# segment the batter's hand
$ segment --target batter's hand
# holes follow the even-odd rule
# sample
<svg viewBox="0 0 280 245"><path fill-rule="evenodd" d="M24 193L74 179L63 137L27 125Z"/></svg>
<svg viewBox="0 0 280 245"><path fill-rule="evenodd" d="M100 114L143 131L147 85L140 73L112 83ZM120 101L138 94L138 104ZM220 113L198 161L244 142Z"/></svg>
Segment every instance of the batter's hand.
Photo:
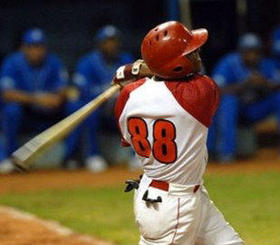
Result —
<svg viewBox="0 0 280 245"><path fill-rule="evenodd" d="M135 61L134 63L125 65L118 68L113 79L113 83L116 83L121 85L122 86L123 86L131 82L133 82L142 78L147 77L152 77L153 75L152 73L144 61L139 59L140 60Z"/></svg>

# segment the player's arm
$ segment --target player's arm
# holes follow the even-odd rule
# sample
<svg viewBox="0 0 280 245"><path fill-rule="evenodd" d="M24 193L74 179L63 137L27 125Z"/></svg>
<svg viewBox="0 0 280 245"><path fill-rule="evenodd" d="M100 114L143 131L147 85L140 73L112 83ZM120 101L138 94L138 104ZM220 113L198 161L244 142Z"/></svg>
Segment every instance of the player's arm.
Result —
<svg viewBox="0 0 280 245"><path fill-rule="evenodd" d="M4 90L2 93L2 97L5 102L13 102L23 104L33 104L34 102L34 96L30 94L25 93L17 90L9 89L8 90Z"/></svg>
<svg viewBox="0 0 280 245"><path fill-rule="evenodd" d="M76 88L76 92L78 95L77 97L83 100L88 100L95 96L94 94L93 96L91 89L90 90L91 83L94 77L94 72L91 66L91 64L88 58L83 58L78 62L73 78L73 86L75 90Z"/></svg>
<svg viewBox="0 0 280 245"><path fill-rule="evenodd" d="M49 93L39 93L34 95L34 101L40 105L42 107L49 109L55 109L60 107L64 101L65 96L64 95L63 93L59 94Z"/></svg>
<svg viewBox="0 0 280 245"><path fill-rule="evenodd" d="M53 92L37 93L33 95L34 104L37 104L41 106L42 107L49 109L56 109L58 108L65 102L66 96L65 90L61 90L55 93Z"/></svg>
<svg viewBox="0 0 280 245"><path fill-rule="evenodd" d="M198 118L200 118L200 121L204 123L207 127L209 127L215 114L218 109L220 103L221 95L221 91L219 87L217 85L214 80L207 76L204 76L204 82L203 80L200 84L196 84L198 85L197 89L199 90L199 95L198 104L201 104L201 110L199 114L198 113Z"/></svg>
<svg viewBox="0 0 280 245"><path fill-rule="evenodd" d="M5 103L6 102L13 102L23 104L30 104L34 103L34 99L32 94L29 94L20 90L17 85L18 77L14 62L10 57L9 57L5 59L1 68L1 75L0 82L1 92L1 96Z"/></svg>
<svg viewBox="0 0 280 245"><path fill-rule="evenodd" d="M276 62L274 62L270 60L265 60L263 64L264 65L263 74L263 79L264 81L263 86L267 91L268 92L273 92L280 89L280 71L275 63Z"/></svg>
<svg viewBox="0 0 280 245"><path fill-rule="evenodd" d="M236 94L240 93L245 90L245 89L249 87L249 83L235 83L237 84L226 85L228 86L221 87L221 92L224 94Z"/></svg>
<svg viewBox="0 0 280 245"><path fill-rule="evenodd" d="M61 95L50 93L30 94L17 90L9 89L2 92L2 97L5 102L13 102L21 104L29 105L33 105L40 106L45 108L52 109L59 107L62 103L63 99L63 95Z"/></svg>
<svg viewBox="0 0 280 245"><path fill-rule="evenodd" d="M213 117L218 109L220 103L221 97L221 91L215 82L211 79L211 80L210 84L211 83L210 87L211 85L210 97L212 98L211 101L211 108L210 106L211 112L211 117Z"/></svg>
<svg viewBox="0 0 280 245"><path fill-rule="evenodd" d="M230 61L225 59L222 59L217 65L214 69L213 75L212 76L215 82L216 82L220 89L222 94L236 94L240 93L246 89L250 86L251 86L251 81L249 77L244 81L237 81L235 76L234 73L232 65Z"/></svg>
<svg viewBox="0 0 280 245"><path fill-rule="evenodd" d="M222 87L221 86L222 93L227 94L239 94L248 89L257 87L261 88L265 90L272 91L280 88L279 84L276 84L273 80L268 78L264 76L259 72L255 71L250 74L246 79L241 82L236 83Z"/></svg>
<svg viewBox="0 0 280 245"><path fill-rule="evenodd" d="M34 95L35 99L40 106L50 109L56 109L58 108L65 102L66 98L66 91L68 80L68 75L67 71L63 65L58 58L54 57L52 57L51 64L52 70L50 74L49 75L47 82L47 87L45 92L37 93Z"/></svg>

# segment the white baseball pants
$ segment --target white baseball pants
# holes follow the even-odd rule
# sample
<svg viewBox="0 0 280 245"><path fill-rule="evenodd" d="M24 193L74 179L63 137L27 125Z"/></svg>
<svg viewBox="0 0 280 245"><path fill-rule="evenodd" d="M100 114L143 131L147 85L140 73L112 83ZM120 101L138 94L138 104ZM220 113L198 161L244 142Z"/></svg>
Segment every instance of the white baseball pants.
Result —
<svg viewBox="0 0 280 245"><path fill-rule="evenodd" d="M139 227L141 235L139 245L216 245L245 245L239 236L224 218L220 211L215 207L214 203L210 200L207 191L203 185L194 193L194 186L185 186L174 184L169 184L169 190L166 191L150 186L151 180L144 175L142 179L138 190L135 191L134 202L134 209L136 221ZM148 198L155 199L160 196L163 202L151 203L142 200L143 195L148 189Z"/></svg>

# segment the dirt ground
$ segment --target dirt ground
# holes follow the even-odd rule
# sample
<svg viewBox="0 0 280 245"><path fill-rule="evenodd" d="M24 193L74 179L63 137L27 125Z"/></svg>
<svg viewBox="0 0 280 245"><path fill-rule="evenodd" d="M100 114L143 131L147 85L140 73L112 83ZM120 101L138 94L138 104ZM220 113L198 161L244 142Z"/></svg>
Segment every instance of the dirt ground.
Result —
<svg viewBox="0 0 280 245"><path fill-rule="evenodd" d="M126 167L122 166L112 168L104 173L98 174L90 173L84 170L75 171L51 170L38 170L27 173L19 173L0 176L0 193L18 192L49 189L64 189L84 186L103 187L119 185L129 178L137 178L141 172L134 172L128 171ZM100 245L105 244L93 238L88 240L82 239L80 235L70 232L66 234L51 229L42 222L35 219L25 219L14 214L4 207L0 207L0 245L53 245L51 244L83 245L95 244ZM277 150L263 149L253 159L247 160L240 160L233 164L222 164L212 163L208 164L207 173L216 172L221 174L235 172L280 171L280 156Z"/></svg>
<svg viewBox="0 0 280 245"><path fill-rule="evenodd" d="M64 245L93 245L91 244L100 245L109 245L109 244L91 237L89 237L77 234L66 228L61 227L56 223L44 221L32 216L32 215L23 213L20 211L5 207L0 207L0 244L3 245Z"/></svg>

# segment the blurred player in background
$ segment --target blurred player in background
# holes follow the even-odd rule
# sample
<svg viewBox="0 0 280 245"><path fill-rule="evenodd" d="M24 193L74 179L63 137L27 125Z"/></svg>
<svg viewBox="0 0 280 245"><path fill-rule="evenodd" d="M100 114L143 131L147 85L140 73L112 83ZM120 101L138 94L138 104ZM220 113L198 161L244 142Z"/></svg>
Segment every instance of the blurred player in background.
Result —
<svg viewBox="0 0 280 245"><path fill-rule="evenodd" d="M140 67L141 76L141 67L147 65L155 76L151 78L145 78L129 84L122 89L115 106L115 114L122 136L123 145L131 145L142 163L144 170L144 174L138 187L137 182L129 181L129 185L136 188L134 200L134 211L141 235L139 245L150 244L207 245L244 245L240 237L226 221L210 199L204 186L202 178L208 160L206 142L208 129L219 103L219 89L211 78L200 75L201 63L199 48L207 41L208 35L206 28L190 31L179 22L170 21L153 28L145 37L142 43L141 51L144 62ZM129 65L117 70L117 78L126 78ZM138 70L133 63L132 74Z"/></svg>
<svg viewBox="0 0 280 245"><path fill-rule="evenodd" d="M95 40L97 44L97 48L79 60L73 80L74 84L78 88L80 95L79 100L72 102L69 106L68 111L71 113L98 95L107 88L109 87L115 72L118 67L132 61L132 56L127 53L121 51L121 46L120 31L114 26L109 25L103 27L96 32ZM87 169L94 172L98 172L103 171L107 168L107 164L100 152L98 144L97 135L100 126L112 125L111 121L113 120L112 115L112 101L108 101L106 106L93 113L88 120L69 137L67 141L67 149L68 149L66 165L70 164L72 155L79 141L79 138L82 134L82 130L87 130L87 134L88 138L87 143L87 149L85 163ZM110 112L109 113L105 113L105 109ZM107 120L111 123L106 123Z"/></svg>
<svg viewBox="0 0 280 245"><path fill-rule="evenodd" d="M219 161L226 163L233 161L236 156L237 128L240 122L247 123L253 123L267 116L272 113L276 113L280 124L280 94L275 89L279 86L280 76L275 63L270 60L263 58L262 53L262 44L260 39L256 34L248 33L240 37L238 45L238 52L228 54L219 61L214 70L213 77L221 89L222 93L222 98L220 107L216 117L214 126L211 130L208 145L211 150L216 149Z"/></svg>
<svg viewBox="0 0 280 245"><path fill-rule="evenodd" d="M18 138L20 129L30 130L34 133L35 128L40 131L57 121L62 116L63 104L65 100L64 92L67 82L67 73L60 59L53 54L48 53L45 34L41 29L35 28L25 32L22 37L22 45L19 51L11 54L4 59L1 69L1 76L0 83L2 100L4 104L2 110L2 128L6 142L6 156L9 156L18 146ZM9 170L11 165L9 159L5 159L0 166L0 171L4 172Z"/></svg>
<svg viewBox="0 0 280 245"><path fill-rule="evenodd" d="M271 35L271 54L273 59L273 63L274 61L280 73L280 27L276 27L278 28L275 28Z"/></svg>

